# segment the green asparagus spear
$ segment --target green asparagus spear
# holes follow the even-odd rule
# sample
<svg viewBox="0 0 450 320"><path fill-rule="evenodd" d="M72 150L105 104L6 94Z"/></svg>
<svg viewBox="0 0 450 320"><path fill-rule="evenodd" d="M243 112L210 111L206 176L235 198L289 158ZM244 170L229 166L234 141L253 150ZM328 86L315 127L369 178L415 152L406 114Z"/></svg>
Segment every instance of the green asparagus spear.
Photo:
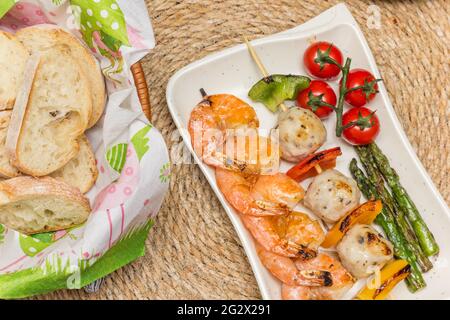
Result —
<svg viewBox="0 0 450 320"><path fill-rule="evenodd" d="M393 168L391 167L387 158L376 144L373 143L369 145L369 149L378 168L387 182L393 193L395 200L399 206L406 215L417 237L422 249L427 256L431 256L436 255L439 251L439 247L433 235L424 221L416 207L406 191L401 185L399 177Z"/></svg>
<svg viewBox="0 0 450 320"><path fill-rule="evenodd" d="M378 224L382 225L385 232L388 237L394 245L394 249L397 255L402 258L406 258L406 249L404 246L404 238L399 232L395 224L396 223L389 223L392 219L390 213L384 205L381 213L377 216L376 221ZM356 159L352 159L350 163L350 170L353 177L357 183L358 187L367 199L377 199L378 197L376 190L364 173L357 165ZM388 227L385 230L384 226Z"/></svg>
<svg viewBox="0 0 450 320"><path fill-rule="evenodd" d="M397 206L391 195L384 185L383 177L377 168L369 149L365 146L360 146L355 148L358 155L363 165L366 170L369 181L376 189L377 197L382 201L384 205L391 213L396 222L399 229L404 236L412 253L416 256L418 262L423 272L430 270L433 267L431 262L423 251L417 238L409 223L406 219L404 213Z"/></svg>
<svg viewBox="0 0 450 320"><path fill-rule="evenodd" d="M404 236L398 229L393 217L387 208L383 206L382 212L376 218L375 222L381 226L389 240L393 243L395 256L401 259L407 260L411 267L411 274L407 277L406 282L409 289L413 292L425 287L426 285L422 275L416 258L410 249ZM357 165L356 159L352 159L350 163L350 170L360 189L367 199L377 198L377 193L375 188L363 172Z"/></svg>

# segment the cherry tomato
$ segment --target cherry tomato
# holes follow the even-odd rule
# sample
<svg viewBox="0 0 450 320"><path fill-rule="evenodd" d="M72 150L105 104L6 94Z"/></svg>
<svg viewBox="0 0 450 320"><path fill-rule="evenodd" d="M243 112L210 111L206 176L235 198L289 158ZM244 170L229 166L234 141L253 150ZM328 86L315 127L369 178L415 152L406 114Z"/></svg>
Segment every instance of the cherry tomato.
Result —
<svg viewBox="0 0 450 320"><path fill-rule="evenodd" d="M337 47L330 43L322 41L323 42L316 42L310 45L306 50L303 57L303 61L306 68L310 75L314 76L318 78L327 79L332 79L338 76L341 70L337 65L325 61L330 58L336 61L341 66L343 62L343 56L341 52Z"/></svg>
<svg viewBox="0 0 450 320"><path fill-rule="evenodd" d="M347 90L353 88L360 87L360 89L357 89L346 94L345 101L352 106L357 107L363 106L373 99L378 91L377 81L373 75L368 71L361 69L354 69L349 72L347 81L346 86Z"/></svg>
<svg viewBox="0 0 450 320"><path fill-rule="evenodd" d="M380 130L380 125L378 117L369 109L365 107L356 107L347 111L342 117L343 127L353 122L356 123L347 128L343 130L343 135L346 141L354 145L363 145L368 144L374 141L378 134Z"/></svg>
<svg viewBox="0 0 450 320"><path fill-rule="evenodd" d="M297 105L300 107L311 110L320 118L323 119L329 116L333 109L328 106L324 106L323 103L335 106L337 101L336 95L332 88L325 82L320 80L311 80L309 87L300 92L297 97Z"/></svg>

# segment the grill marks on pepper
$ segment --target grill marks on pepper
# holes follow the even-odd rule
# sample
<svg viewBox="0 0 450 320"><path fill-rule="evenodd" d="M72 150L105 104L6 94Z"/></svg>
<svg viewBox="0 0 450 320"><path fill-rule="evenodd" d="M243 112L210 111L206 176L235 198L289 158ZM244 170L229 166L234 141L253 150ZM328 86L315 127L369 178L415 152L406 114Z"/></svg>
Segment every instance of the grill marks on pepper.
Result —
<svg viewBox="0 0 450 320"><path fill-rule="evenodd" d="M311 164L322 160L325 156L325 154L323 153L318 153L316 154L307 161L306 164Z"/></svg>
<svg viewBox="0 0 450 320"><path fill-rule="evenodd" d="M405 274L409 274L411 272L411 268L410 265L407 265L407 266L400 270L388 279L381 284L379 288L375 291L373 297L374 299L383 292L383 291L388 285L394 281L399 277Z"/></svg>
<svg viewBox="0 0 450 320"><path fill-rule="evenodd" d="M339 230L344 233L348 228L352 220L356 218L362 214L362 213L359 207L352 212L352 213L345 217L343 221L340 223ZM366 208L367 211L374 211L377 204L375 203L377 202L370 202L365 204L367 206L371 206Z"/></svg>
<svg viewBox="0 0 450 320"><path fill-rule="evenodd" d="M352 215L348 215L348 217L347 215L341 223L340 222L339 230L343 233L347 230L350 224L352 219Z"/></svg>

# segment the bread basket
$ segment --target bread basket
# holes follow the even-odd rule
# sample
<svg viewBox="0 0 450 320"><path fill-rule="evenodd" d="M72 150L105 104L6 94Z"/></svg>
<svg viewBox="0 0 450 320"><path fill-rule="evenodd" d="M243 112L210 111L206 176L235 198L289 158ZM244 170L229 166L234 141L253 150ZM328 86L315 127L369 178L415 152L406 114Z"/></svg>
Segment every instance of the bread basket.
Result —
<svg viewBox="0 0 450 320"><path fill-rule="evenodd" d="M22 0L0 8L0 29L14 36L18 29L44 24L52 24L76 36L94 53L107 80L108 101L102 120L86 133L95 154L95 165L98 171L98 177L94 186L85 195L89 200L92 210L86 222L68 229L34 235L26 235L0 224L0 299L22 298L61 289L78 289L100 285L98 280L145 254L145 241L166 193L170 174L169 155L162 135L150 124L151 112L149 94L144 72L140 61L154 46L154 37L145 2L141 0L131 2L112 0L98 2L72 1ZM74 18L79 18L79 25L67 25ZM73 10L73 5L79 5L83 10Z"/></svg>

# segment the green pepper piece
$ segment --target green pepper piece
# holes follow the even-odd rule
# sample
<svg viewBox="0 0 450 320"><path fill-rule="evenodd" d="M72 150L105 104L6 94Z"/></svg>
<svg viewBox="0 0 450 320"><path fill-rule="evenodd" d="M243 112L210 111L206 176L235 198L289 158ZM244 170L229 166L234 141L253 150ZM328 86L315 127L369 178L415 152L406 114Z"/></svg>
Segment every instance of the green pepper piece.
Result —
<svg viewBox="0 0 450 320"><path fill-rule="evenodd" d="M251 88L248 94L250 98L254 101L263 103L270 111L275 112L277 111L279 105L286 100L291 100L295 99L299 91L306 89L310 85L310 80L307 76L291 75L283 75L278 74L274 75L271 75L260 80Z"/></svg>

